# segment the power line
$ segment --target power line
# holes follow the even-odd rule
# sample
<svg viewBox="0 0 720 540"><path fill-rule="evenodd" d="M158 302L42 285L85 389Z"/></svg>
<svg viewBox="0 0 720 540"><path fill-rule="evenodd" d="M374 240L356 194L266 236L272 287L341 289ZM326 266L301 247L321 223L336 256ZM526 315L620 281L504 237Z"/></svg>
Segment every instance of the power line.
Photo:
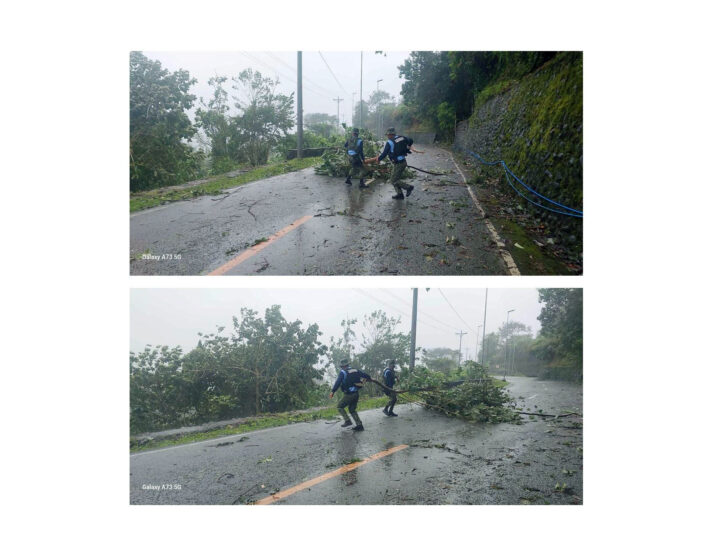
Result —
<svg viewBox="0 0 720 540"><path fill-rule="evenodd" d="M328 69L342 91L347 95L349 95L348 93L343 87L333 72L328 63L320 51L318 51L318 53Z"/></svg>
<svg viewBox="0 0 720 540"><path fill-rule="evenodd" d="M455 309L449 301L444 294L440 288L437 289L448 304L458 317L468 329L471 333L473 331L470 327Z"/></svg>
<svg viewBox="0 0 720 540"><path fill-rule="evenodd" d="M455 330L456 328L426 313L418 308L418 313L424 317L432 320L450 329ZM406 302L395 295L389 291L385 290L384 292L389 295L395 298L406 305L411 308L411 305Z"/></svg>
<svg viewBox="0 0 720 540"><path fill-rule="evenodd" d="M240 52L253 62L263 65L277 76L282 78L294 85L296 84L296 74L292 76L287 75L287 73L281 71L276 67L269 64L247 52L242 51ZM326 94L316 90L310 85L308 79L304 78L305 89L321 97L328 99L332 99L332 97Z"/></svg>
<svg viewBox="0 0 720 540"><path fill-rule="evenodd" d="M317 94L327 98L331 97L323 91L325 91L325 86L319 84L308 78L307 74L303 74L303 84L309 89ZM268 56L273 64L277 63L281 64L289 70L295 78L297 75L297 70L289 65L279 57L269 52L263 53Z"/></svg>
<svg viewBox="0 0 720 540"><path fill-rule="evenodd" d="M307 74L303 74L303 81L304 85L311 87L315 87L317 93L326 97L331 97L327 94L325 94L325 86L317 83L310 79ZM295 78L297 75L297 70L289 65L280 58L276 56L270 52L265 52L265 54L271 58L271 60L281 64L289 69Z"/></svg>
<svg viewBox="0 0 720 540"><path fill-rule="evenodd" d="M377 302L382 304L391 309L395 312L400 314L406 317L411 318L407 313L402 311L396 307L389 304L373 296L365 291L361 289L354 289L355 291L360 293ZM418 322L426 326L434 329L441 332L445 332L445 330L431 324L425 321L418 319Z"/></svg>

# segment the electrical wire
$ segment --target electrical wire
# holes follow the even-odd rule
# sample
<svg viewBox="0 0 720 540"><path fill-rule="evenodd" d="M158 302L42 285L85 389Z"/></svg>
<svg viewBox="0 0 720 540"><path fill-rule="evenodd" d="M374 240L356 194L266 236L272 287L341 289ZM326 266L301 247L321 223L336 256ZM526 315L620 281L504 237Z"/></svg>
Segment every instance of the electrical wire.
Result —
<svg viewBox="0 0 720 540"><path fill-rule="evenodd" d="M349 95L348 93L341 84L330 67L328 63L320 51L318 51L318 53L333 77L342 91L347 95Z"/></svg>
<svg viewBox="0 0 720 540"><path fill-rule="evenodd" d="M471 333L473 332L471 328L467 323L460 315L455 309L444 294L440 288L437 289L448 304L458 317L468 329Z"/></svg>
<svg viewBox="0 0 720 540"><path fill-rule="evenodd" d="M405 317L410 318L412 317L396 307L373 296L365 291L361 289L354 289L355 291L360 293L366 296L374 301L382 304ZM429 323L419 318L418 319L418 323L423 325L434 329L441 332L445 332L447 331Z"/></svg>
<svg viewBox="0 0 720 540"><path fill-rule="evenodd" d="M289 76L275 67L252 55L244 51L240 52L253 62L260 64L273 72L277 77L281 78L294 85L297 83L296 77ZM306 90L326 99L334 99L326 94L319 92L306 84L302 87ZM304 83L309 82L304 78Z"/></svg>
<svg viewBox="0 0 720 540"><path fill-rule="evenodd" d="M424 317L432 320L453 330L453 332L456 328L426 313L418 308L417 312ZM403 303L412 309L412 306L389 291L388 290L384 290L385 293L391 296L399 301Z"/></svg>
<svg viewBox="0 0 720 540"><path fill-rule="evenodd" d="M308 78L307 74L305 72L303 75L303 85L308 87L312 92L314 86L316 93L332 99L331 97L325 94L325 86L319 84ZM285 67L292 73L292 76L296 81L297 77L297 69L289 65L283 60L279 57L270 52L265 52L264 54L270 57L272 62L273 61L281 64Z"/></svg>

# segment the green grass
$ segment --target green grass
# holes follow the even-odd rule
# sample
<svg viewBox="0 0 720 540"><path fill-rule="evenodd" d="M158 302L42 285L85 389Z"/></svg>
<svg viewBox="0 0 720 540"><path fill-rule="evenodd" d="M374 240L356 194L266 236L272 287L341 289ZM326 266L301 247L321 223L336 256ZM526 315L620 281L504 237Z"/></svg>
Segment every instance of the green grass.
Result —
<svg viewBox="0 0 720 540"><path fill-rule="evenodd" d="M190 199L206 195L217 195L226 189L242 185L254 181L295 171L313 166L319 163L322 158L316 157L309 157L272 164L265 165L231 178L225 174L213 177L204 184L187 187L164 188L131 194L130 199L130 213L171 202Z"/></svg>
<svg viewBox="0 0 720 540"><path fill-rule="evenodd" d="M515 222L507 219L493 219L494 224L501 226L504 233L511 239L506 246L517 265L522 275L569 275L574 274L564 263L553 256L545 254L529 235L522 226ZM522 248L515 247L516 243L522 246Z"/></svg>
<svg viewBox="0 0 720 540"><path fill-rule="evenodd" d="M251 418L241 424L215 429L211 431L181 435L176 437L159 440L154 440L141 444L131 436L130 443L131 452L154 449L208 440L230 435L237 435L253 431L279 426L322 419L330 419L339 417L337 408L333 406L311 412L286 412ZM384 397L361 399L358 405L358 411L380 408L386 404L388 398Z"/></svg>

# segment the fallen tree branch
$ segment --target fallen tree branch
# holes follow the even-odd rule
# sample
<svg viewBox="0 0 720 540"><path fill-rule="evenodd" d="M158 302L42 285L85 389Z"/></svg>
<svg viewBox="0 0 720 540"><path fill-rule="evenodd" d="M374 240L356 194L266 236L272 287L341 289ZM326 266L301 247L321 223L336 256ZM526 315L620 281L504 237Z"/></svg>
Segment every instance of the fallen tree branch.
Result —
<svg viewBox="0 0 720 540"><path fill-rule="evenodd" d="M553 414L536 413L530 412L525 412L519 409L514 409L518 414L522 414L532 416L550 417L557 418L565 417L570 416L583 416L579 413L569 413L557 415Z"/></svg>

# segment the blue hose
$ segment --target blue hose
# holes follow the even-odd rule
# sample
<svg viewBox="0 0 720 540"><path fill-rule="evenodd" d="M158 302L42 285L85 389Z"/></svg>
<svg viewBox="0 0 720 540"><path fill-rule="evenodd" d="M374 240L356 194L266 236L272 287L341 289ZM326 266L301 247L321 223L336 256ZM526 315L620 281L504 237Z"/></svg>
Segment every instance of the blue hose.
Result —
<svg viewBox="0 0 720 540"><path fill-rule="evenodd" d="M552 212L573 217L583 218L583 212L561 204L542 195L526 184L512 172L503 160L491 162L487 162L480 156L473 151L464 150L469 154L480 161L482 164L490 166L501 164L504 170L508 183L519 195L533 204L539 207ZM559 207L569 211L567 212L547 207L532 200L520 192L512 183L508 175L508 173L524 187L533 194Z"/></svg>

